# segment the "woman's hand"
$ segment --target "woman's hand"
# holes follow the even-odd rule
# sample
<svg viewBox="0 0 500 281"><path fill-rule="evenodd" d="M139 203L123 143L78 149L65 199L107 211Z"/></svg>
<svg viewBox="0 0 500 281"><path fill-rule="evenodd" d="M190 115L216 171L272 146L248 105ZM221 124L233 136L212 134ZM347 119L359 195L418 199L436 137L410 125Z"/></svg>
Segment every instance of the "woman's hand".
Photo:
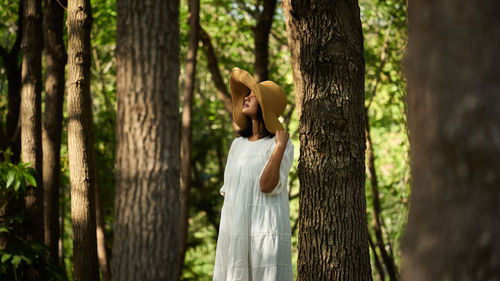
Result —
<svg viewBox="0 0 500 281"><path fill-rule="evenodd" d="M279 146L286 147L289 137L289 133L285 130L279 130L281 131L276 131L275 136L276 145Z"/></svg>

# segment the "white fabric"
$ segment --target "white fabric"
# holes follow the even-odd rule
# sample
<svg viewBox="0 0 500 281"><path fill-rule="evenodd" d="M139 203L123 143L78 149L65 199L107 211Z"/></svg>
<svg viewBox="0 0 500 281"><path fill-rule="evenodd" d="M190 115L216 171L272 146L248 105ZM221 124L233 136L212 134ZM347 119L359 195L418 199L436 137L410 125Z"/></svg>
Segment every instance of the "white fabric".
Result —
<svg viewBox="0 0 500 281"><path fill-rule="evenodd" d="M275 138L263 138L256 141L250 141L246 138L240 137L233 140L229 152L224 175L224 183L220 191L225 200L222 207L213 278L214 281L293 281L291 254L291 230L289 214L289 203L287 189L288 175L293 162L294 146L289 139L281 162L279 181L276 187L269 193L260 192L260 177L272 154L276 145Z"/></svg>

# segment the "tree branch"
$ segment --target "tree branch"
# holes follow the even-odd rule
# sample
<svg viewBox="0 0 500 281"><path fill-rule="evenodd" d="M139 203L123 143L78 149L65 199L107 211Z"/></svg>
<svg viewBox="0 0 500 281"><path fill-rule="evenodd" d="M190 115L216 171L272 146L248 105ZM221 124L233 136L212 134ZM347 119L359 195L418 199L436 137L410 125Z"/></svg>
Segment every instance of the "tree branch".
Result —
<svg viewBox="0 0 500 281"><path fill-rule="evenodd" d="M232 101L231 96L225 84L219 69L218 65L218 61L212 44L211 39L207 32L199 25L200 39L203 44L203 48L205 55L207 59L208 67L213 79L214 83L216 87L218 96L223 103L226 110L230 117L230 120L232 120Z"/></svg>

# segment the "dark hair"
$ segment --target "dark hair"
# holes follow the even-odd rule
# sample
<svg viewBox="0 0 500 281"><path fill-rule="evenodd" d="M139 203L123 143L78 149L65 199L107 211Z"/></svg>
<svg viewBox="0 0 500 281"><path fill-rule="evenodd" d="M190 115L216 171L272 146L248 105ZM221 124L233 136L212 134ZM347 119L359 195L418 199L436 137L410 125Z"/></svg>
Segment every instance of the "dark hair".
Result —
<svg viewBox="0 0 500 281"><path fill-rule="evenodd" d="M259 138L268 137L274 137L275 135L268 131L265 125L263 118L262 111L261 107L259 103L257 103L258 108L257 109L257 119L259 126L263 125L263 131L260 132L259 137ZM240 129L237 133L242 137L247 138L253 135L253 127L251 118L248 116L246 116L246 124L247 124L246 128ZM247 97L250 93L250 89L247 95Z"/></svg>

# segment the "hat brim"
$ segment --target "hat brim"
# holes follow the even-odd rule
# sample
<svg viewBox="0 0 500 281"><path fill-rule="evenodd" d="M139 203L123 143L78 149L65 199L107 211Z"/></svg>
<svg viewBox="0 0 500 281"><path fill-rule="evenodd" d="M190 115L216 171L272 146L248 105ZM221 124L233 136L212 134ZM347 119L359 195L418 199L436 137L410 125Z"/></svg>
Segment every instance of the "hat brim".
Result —
<svg viewBox="0 0 500 281"><path fill-rule="evenodd" d="M275 135L276 131L284 130L284 128L276 115L271 111L265 112L263 110L263 116L265 125L268 131Z"/></svg>
<svg viewBox="0 0 500 281"><path fill-rule="evenodd" d="M255 94L262 110L265 128L274 135L277 130L285 130L279 121L277 116L270 110L267 112L265 106L263 106L262 93L260 86L257 82L248 72L237 67L235 67L231 73L229 81L233 105L233 118L237 125L242 129L246 128L247 124L246 117L242 112L244 100L250 89Z"/></svg>

